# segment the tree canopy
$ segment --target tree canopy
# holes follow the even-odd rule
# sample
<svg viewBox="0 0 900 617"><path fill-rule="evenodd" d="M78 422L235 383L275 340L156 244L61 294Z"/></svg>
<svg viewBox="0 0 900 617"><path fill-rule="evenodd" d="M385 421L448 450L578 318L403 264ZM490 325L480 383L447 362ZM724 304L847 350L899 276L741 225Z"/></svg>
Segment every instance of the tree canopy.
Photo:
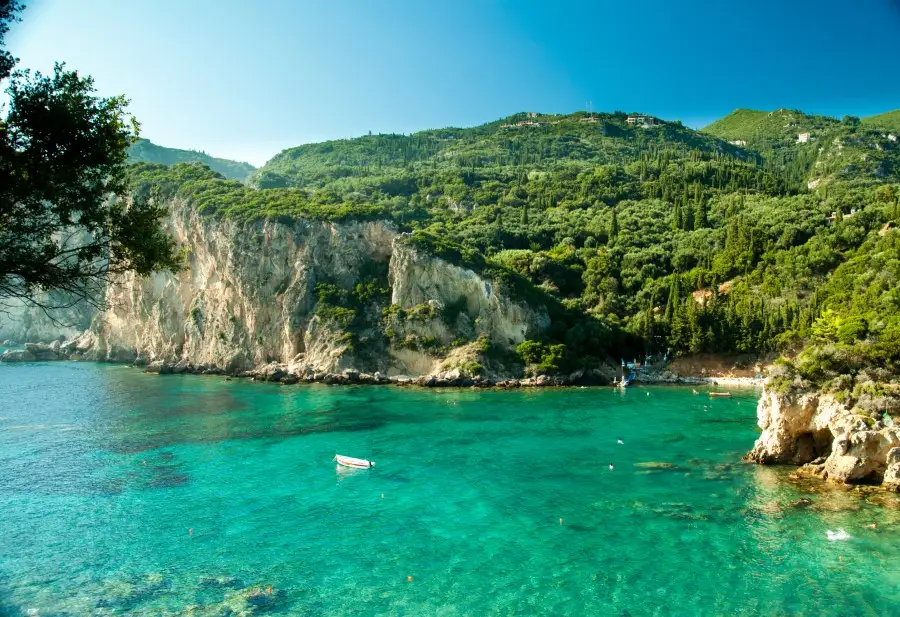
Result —
<svg viewBox="0 0 900 617"><path fill-rule="evenodd" d="M101 303L106 282L113 275L128 271L144 275L156 270L180 267L179 250L160 225L167 209L150 195L142 199L126 199L126 150L137 138L138 124L127 111L127 100L122 96L104 98L96 95L93 80L57 64L52 75L13 70L16 60L2 48L3 36L23 8L16 0L0 0L0 79L5 80L9 103L0 125L0 259L0 299L15 298L36 304L38 292L56 290L69 293L53 296Z"/></svg>

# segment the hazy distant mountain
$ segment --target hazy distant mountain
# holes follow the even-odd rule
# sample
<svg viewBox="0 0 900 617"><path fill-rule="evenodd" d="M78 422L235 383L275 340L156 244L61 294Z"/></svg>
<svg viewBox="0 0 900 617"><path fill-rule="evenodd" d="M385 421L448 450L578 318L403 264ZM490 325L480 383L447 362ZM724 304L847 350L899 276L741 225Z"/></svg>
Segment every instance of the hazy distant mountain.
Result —
<svg viewBox="0 0 900 617"><path fill-rule="evenodd" d="M233 179L242 181L255 171L254 167L248 163L213 157L204 152L164 147L157 145L146 139L141 139L129 149L128 162L149 162L170 165L186 162L202 162L218 173L229 179Z"/></svg>

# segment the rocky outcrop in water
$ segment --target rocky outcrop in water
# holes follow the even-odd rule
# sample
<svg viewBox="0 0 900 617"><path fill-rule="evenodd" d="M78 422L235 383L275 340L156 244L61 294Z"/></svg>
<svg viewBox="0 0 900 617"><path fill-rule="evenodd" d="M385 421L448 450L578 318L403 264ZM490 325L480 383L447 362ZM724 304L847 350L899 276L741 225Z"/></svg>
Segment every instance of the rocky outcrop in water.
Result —
<svg viewBox="0 0 900 617"><path fill-rule="evenodd" d="M782 463L802 465L800 472L840 484L876 484L892 490L900 490L900 427L894 425L889 416L876 417L863 413L828 394L790 390L781 393L767 385L759 402L757 410L758 424L763 431L746 458L765 465Z"/></svg>

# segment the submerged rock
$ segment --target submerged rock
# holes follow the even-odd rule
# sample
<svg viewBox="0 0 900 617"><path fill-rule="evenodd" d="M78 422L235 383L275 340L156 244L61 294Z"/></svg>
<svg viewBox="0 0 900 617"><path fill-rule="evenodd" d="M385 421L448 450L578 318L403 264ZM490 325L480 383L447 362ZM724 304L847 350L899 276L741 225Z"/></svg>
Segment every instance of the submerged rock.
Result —
<svg viewBox="0 0 900 617"><path fill-rule="evenodd" d="M198 582L201 587L230 588L240 587L240 582L236 577L230 576L201 576Z"/></svg>
<svg viewBox="0 0 900 617"><path fill-rule="evenodd" d="M681 470L682 468L675 464L668 462L663 462L650 461L646 462L638 462L633 466L644 469L659 470Z"/></svg>

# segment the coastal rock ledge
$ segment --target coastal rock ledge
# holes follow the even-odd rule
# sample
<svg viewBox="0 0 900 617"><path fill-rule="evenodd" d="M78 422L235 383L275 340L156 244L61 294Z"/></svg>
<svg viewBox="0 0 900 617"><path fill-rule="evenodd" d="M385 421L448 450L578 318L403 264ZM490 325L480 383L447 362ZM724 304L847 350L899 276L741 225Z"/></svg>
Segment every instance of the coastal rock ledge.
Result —
<svg viewBox="0 0 900 617"><path fill-rule="evenodd" d="M900 428L887 416L877 418L850 407L829 394L791 391L782 394L767 385L757 407L758 424L763 431L746 459L761 464L792 464L801 466L799 473L820 478L837 484L855 484L878 485L893 491L900 490Z"/></svg>

